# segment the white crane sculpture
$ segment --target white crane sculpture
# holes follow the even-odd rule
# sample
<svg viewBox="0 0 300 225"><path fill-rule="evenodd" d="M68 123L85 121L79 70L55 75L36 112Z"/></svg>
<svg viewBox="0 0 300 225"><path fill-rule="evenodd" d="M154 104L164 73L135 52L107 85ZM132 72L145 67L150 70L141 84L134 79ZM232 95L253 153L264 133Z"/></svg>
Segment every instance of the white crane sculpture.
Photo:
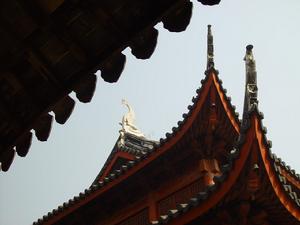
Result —
<svg viewBox="0 0 300 225"><path fill-rule="evenodd" d="M134 111L127 101L124 99L122 99L122 104L126 106L128 108L128 112L123 116L122 121L123 122L119 124L123 127L122 128L119 132L120 132L120 140L119 144L124 145L125 132L126 133L128 133L138 137L145 137L143 133L136 127L135 122L135 115Z"/></svg>

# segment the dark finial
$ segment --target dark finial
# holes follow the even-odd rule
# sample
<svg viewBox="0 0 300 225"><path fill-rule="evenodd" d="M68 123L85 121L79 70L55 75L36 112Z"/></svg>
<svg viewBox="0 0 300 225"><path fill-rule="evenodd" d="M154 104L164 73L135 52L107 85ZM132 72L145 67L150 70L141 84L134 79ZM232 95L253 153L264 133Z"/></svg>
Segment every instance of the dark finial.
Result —
<svg viewBox="0 0 300 225"><path fill-rule="evenodd" d="M208 25L207 42L207 70L213 67L214 67L214 53L213 38L211 30L211 25Z"/></svg>
<svg viewBox="0 0 300 225"><path fill-rule="evenodd" d="M246 77L245 92L244 109L244 113L249 111L251 107L254 103L258 104L257 95L257 90L258 92L257 83L257 82L256 62L255 62L252 50L253 49L253 45L247 45L246 48L246 54L244 58L246 70Z"/></svg>
<svg viewBox="0 0 300 225"><path fill-rule="evenodd" d="M211 25L209 25L211 24L207 25L208 29L208 35L211 35Z"/></svg>
<svg viewBox="0 0 300 225"><path fill-rule="evenodd" d="M253 47L254 46L250 44L246 46L246 50L249 52L252 51Z"/></svg>

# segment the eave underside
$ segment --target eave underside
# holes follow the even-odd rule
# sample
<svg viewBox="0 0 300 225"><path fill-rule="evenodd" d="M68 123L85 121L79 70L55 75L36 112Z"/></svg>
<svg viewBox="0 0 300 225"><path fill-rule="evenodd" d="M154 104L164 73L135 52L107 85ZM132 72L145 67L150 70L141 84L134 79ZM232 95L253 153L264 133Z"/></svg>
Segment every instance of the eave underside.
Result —
<svg viewBox="0 0 300 225"><path fill-rule="evenodd" d="M64 124L72 112L75 102L68 94L73 91L80 102L90 102L96 86L97 77L93 74L100 69L103 80L110 82L117 81L123 69L126 58L121 52L129 46L136 57L143 59L149 58L155 49L158 32L153 26L159 22L163 22L165 28L171 31L179 32L184 30L189 23L192 11L192 3L188 0L168 0L152 2L147 0L139 1L50 1L41 1L31 2L20 0L1 2L0 24L0 57L2 64L0 72L0 116L2 123L0 127L0 159L2 170L7 171L14 157L15 151L20 156L25 156L31 144L32 134L32 128L38 140L46 141L50 133L53 117L49 112L54 112L56 122ZM202 4L218 4L219 1L203 1Z"/></svg>

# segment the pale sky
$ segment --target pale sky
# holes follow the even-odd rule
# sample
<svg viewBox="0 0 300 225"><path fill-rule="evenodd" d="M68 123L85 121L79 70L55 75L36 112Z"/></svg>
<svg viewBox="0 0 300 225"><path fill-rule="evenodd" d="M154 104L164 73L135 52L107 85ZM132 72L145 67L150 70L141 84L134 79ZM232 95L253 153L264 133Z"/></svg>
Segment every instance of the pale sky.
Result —
<svg viewBox="0 0 300 225"><path fill-rule="evenodd" d="M48 142L41 143L34 139L28 155L24 158L16 157L9 171L0 173L0 225L28 225L90 186L112 149L118 137L121 119L126 110L121 104L121 99L126 98L134 109L137 117L137 125L149 138L158 140L182 119L182 114L187 112L187 107L204 77L206 62L206 44L207 24L211 24L214 37L215 55L215 66L232 101L241 116L243 104L245 72L243 59L246 44L252 44L257 66L259 108L265 114L264 124L268 129L267 137L273 142L272 150L300 174L300 151L299 147L300 107L299 94L300 72L299 62L300 42L300 2L296 0L283 1L277 0L254 0L250 1L232 0L222 0L218 6L206 7L195 1L191 22L186 31L179 33L171 33L163 29L162 24L156 26L159 31L158 43L155 52L149 60L139 60L132 56L129 49L124 49L128 59L124 70L117 84L105 83L99 75L96 91L91 103L85 104L77 102L73 113L65 125L60 125L54 122Z"/></svg>

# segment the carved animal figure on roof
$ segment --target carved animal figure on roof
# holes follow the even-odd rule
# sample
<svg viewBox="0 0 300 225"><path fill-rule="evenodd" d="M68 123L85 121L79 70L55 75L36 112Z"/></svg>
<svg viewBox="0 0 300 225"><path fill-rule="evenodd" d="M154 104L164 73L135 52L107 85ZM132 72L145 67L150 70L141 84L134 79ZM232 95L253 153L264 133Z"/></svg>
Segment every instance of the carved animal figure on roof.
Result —
<svg viewBox="0 0 300 225"><path fill-rule="evenodd" d="M120 143L121 145L124 144L125 133L127 133L140 137L144 137L144 134L136 127L135 122L135 115L134 111L127 101L124 99L122 99L122 104L126 106L128 108L128 112L124 115L122 119L122 123L120 123L122 127L122 128L120 131Z"/></svg>

